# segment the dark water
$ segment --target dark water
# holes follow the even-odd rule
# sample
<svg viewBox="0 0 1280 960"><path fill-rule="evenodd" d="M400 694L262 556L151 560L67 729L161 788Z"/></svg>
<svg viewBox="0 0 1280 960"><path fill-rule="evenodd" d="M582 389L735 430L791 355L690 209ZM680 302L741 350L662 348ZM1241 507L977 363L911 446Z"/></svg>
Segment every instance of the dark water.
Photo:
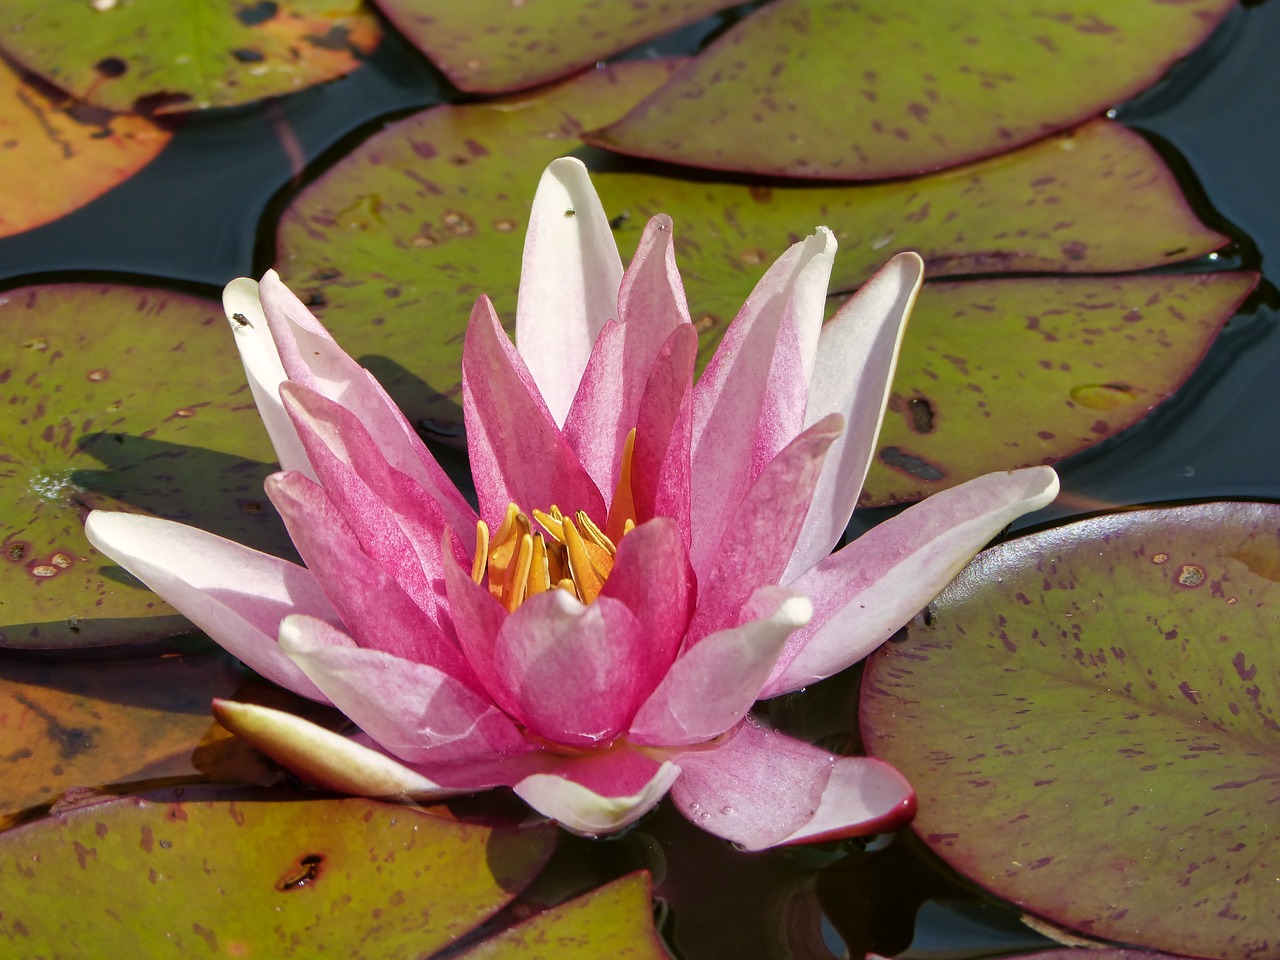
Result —
<svg viewBox="0 0 1280 960"><path fill-rule="evenodd" d="M1280 340L1275 259L1280 253L1280 105L1273 57L1280 46L1280 4L1273 0L1236 11L1210 41L1156 88L1117 110L1119 119L1154 138L1200 203L1202 216L1239 239L1224 260L1264 272L1265 284L1227 328L1185 388L1135 428L1063 464L1060 516L1119 505L1200 499L1280 499ZM366 66L350 77L268 105L190 118L164 153L142 174L82 210L41 229L0 241L0 283L6 286L65 279L145 280L214 296L231 276L260 274L271 263L275 216L298 187L388 120L455 96L430 65L392 34ZM658 882L663 928L684 957L859 956L869 949L921 958L984 956L1047 943L1018 924L1015 913L985 900L905 836L882 848L863 851L856 845L744 856L702 833L666 808L623 838L596 844L567 838L539 889L550 896L571 894L627 870L648 866ZM854 671L771 709L779 724L800 733L837 738L852 728ZM660 52L689 52L723 21L712 21L663 42Z"/></svg>

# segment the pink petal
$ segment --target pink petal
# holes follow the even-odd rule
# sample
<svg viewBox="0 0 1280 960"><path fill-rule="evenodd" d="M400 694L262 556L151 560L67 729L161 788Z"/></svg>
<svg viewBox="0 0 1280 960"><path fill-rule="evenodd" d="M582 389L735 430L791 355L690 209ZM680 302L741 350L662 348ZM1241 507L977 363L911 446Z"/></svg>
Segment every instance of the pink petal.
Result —
<svg viewBox="0 0 1280 960"><path fill-rule="evenodd" d="M861 758L842 758L767 728L749 717L711 749L703 747L680 752L673 758L684 770L672 790L672 798L682 813L693 823L750 851L803 840L874 833L900 825L914 812L914 797L908 785L886 764Z"/></svg>
<svg viewBox="0 0 1280 960"><path fill-rule="evenodd" d="M565 590L553 589L528 599L502 623L493 653L494 672L515 706L514 715L535 735L552 742L581 747L597 746L619 735L631 719L644 692L646 643L638 620L623 603L603 596L585 606Z"/></svg>
<svg viewBox="0 0 1280 960"><path fill-rule="evenodd" d="M446 589L456 636L464 656L480 683L494 701L509 714L515 716L518 709L506 683L499 678L494 669L494 653L499 633L508 616L507 612L492 596L486 588L474 582L466 571L450 558L444 561Z"/></svg>
<svg viewBox="0 0 1280 960"><path fill-rule="evenodd" d="M627 354L629 363L640 368L642 375L625 389L622 404L627 413L624 419L634 420L647 372L673 330L678 326L691 324L684 288L675 260L672 220L666 214L660 214L652 218L646 226L635 253L622 279L618 297L619 320L627 327Z"/></svg>
<svg viewBox="0 0 1280 960"><path fill-rule="evenodd" d="M687 629L696 599L696 583L677 524L668 518L658 518L642 524L619 541L614 566L599 596L622 602L637 619L644 642L644 663L637 667L644 674L638 683L643 695L652 690L666 672L674 659Z"/></svg>
<svg viewBox="0 0 1280 960"><path fill-rule="evenodd" d="M280 280L274 271L267 271L259 285L260 297L280 358L290 380L312 390L347 408L360 420L389 463L415 480L441 508L453 529L466 541L475 525L475 515L392 400L370 374L342 350L314 316Z"/></svg>
<svg viewBox="0 0 1280 960"><path fill-rule="evenodd" d="M693 564L699 574L707 569L720 538L748 485L771 458L801 430L822 317L825 293L836 245L830 230L821 227L815 235L789 249L765 274L725 334L723 341L695 388L692 457Z"/></svg>
<svg viewBox="0 0 1280 960"><path fill-rule="evenodd" d="M664 516L677 518L686 548L691 544L690 496L691 473L692 387L698 342L693 326L681 324L673 330L660 351L645 388L640 410L633 456L632 492L638 521Z"/></svg>
<svg viewBox="0 0 1280 960"><path fill-rule="evenodd" d="M710 568L699 576L699 601L685 644L695 643L712 632L738 623L738 611L757 587L777 582L789 559L806 514L828 448L844 427L840 415L831 415L800 434L765 467L745 494L713 557L708 561Z"/></svg>
<svg viewBox="0 0 1280 960"><path fill-rule="evenodd" d="M789 585L814 600L814 617L809 625L793 634L761 696L770 697L795 690L835 673L864 658L931 601L981 547L1014 518L1047 505L1058 493L1058 479L1050 467L1034 467L1002 473L989 474L933 495L867 532Z"/></svg>
<svg viewBox="0 0 1280 960"><path fill-rule="evenodd" d="M924 264L914 252L897 255L860 288L822 329L816 363L810 385L805 423L811 425L830 413L840 413L846 418L846 429L829 450L797 547L780 582L787 583L827 556L841 537L856 505L876 444L907 319L919 292Z"/></svg>
<svg viewBox="0 0 1280 960"><path fill-rule="evenodd" d="M343 794L376 798L437 799L471 791L470 787L445 787L386 755L289 713L261 706L215 698L212 705L214 716L220 724L311 784L323 789Z"/></svg>
<svg viewBox="0 0 1280 960"><path fill-rule="evenodd" d="M309 389L290 382L281 387L281 397L324 490L355 535L364 554L387 571L422 610L440 626L449 623L444 596L441 538L447 520L439 506L409 477L391 466L353 413Z"/></svg>
<svg viewBox="0 0 1280 960"><path fill-rule="evenodd" d="M315 574L349 631L361 647L380 650L408 660L435 666L472 685L477 682L455 642L401 589L392 576L361 550L356 537L322 489L299 474L274 474L266 479L266 492L279 511L294 543L310 570Z"/></svg>
<svg viewBox="0 0 1280 960"><path fill-rule="evenodd" d="M680 775L681 767L669 761L660 763L623 745L576 758L560 758L553 771L531 775L517 783L513 790L532 807L575 833L593 836L617 831L638 819L657 804Z"/></svg>
<svg viewBox="0 0 1280 960"><path fill-rule="evenodd" d="M202 631L262 676L303 696L328 702L318 688L280 651L275 641L280 621L288 614L301 611L334 623L339 618L312 574L302 567L185 525L152 517L94 510L86 520L85 533L95 548L123 566L181 612Z"/></svg>
<svg viewBox="0 0 1280 960"><path fill-rule="evenodd" d="M628 419L623 409L622 383L629 377L644 376L649 368L639 370L629 364L625 349L627 332L617 321L610 320L602 328L594 344L579 387L565 421L563 433L565 439L608 504L620 476L622 454L627 433L634 425L634 420Z"/></svg>
<svg viewBox="0 0 1280 960"><path fill-rule="evenodd" d="M286 375L260 303L257 282L248 278L237 278L224 287L223 298L224 311L230 324L252 394L282 469L301 472L314 478L309 462L291 423L280 402L278 390Z"/></svg>
<svg viewBox="0 0 1280 960"><path fill-rule="evenodd" d="M557 504L567 515L582 509L599 523L605 518L604 500L552 419L527 370L502 329L488 299L482 296L474 308L466 334L463 356L463 406L470 459L482 516L493 521L503 515L509 502L515 502L525 510L544 509Z"/></svg>
<svg viewBox="0 0 1280 960"><path fill-rule="evenodd" d="M542 175L534 200L525 242L516 321L516 345L558 427L564 424L597 335L607 320L616 317L618 293L623 271L609 222L582 162L568 157L554 160Z"/></svg>
<svg viewBox="0 0 1280 960"><path fill-rule="evenodd" d="M280 627L279 643L282 649L346 716L389 752L410 763L443 763L527 752L531 748L508 717L493 704L436 667L405 660L377 650L361 649L350 637L323 621L296 615L285 618Z"/></svg>
<svg viewBox="0 0 1280 960"><path fill-rule="evenodd" d="M652 695L641 705L627 735L632 742L653 746L694 744L714 739L743 719L752 707L790 632L808 623L813 609L807 598L782 588L771 586L756 591L741 612L740 626L714 633L682 653Z"/></svg>

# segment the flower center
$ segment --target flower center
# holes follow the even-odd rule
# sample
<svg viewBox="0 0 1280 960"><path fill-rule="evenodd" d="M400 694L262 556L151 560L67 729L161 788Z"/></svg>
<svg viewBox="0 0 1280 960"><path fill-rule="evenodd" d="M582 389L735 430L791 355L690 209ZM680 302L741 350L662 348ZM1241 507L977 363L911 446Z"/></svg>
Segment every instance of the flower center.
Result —
<svg viewBox="0 0 1280 960"><path fill-rule="evenodd" d="M477 584L483 584L487 573L489 593L511 613L528 597L555 588L568 591L585 605L595 601L613 567L617 549L615 541L636 527L631 489L631 463L635 433L634 428L626 438L620 477L606 526L615 532L611 538L582 510L568 517L554 503L547 511L535 510L531 512L541 530L535 530L530 518L515 502L509 503L503 520L493 538L485 521L477 521L476 550L471 576Z"/></svg>

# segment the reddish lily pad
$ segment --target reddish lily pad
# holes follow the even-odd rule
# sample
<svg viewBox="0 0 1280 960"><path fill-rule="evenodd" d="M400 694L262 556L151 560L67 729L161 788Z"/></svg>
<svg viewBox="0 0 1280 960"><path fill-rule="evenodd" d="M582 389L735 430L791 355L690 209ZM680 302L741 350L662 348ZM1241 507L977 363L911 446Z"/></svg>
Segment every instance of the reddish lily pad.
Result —
<svg viewBox="0 0 1280 960"><path fill-rule="evenodd" d="M0 39L4 52L52 84L89 103L120 112L166 113L236 105L295 91L349 73L376 44L380 33L377 19L356 0L185 0L175 3L158 0L107 0L54 4L39 0L6 0L6 29Z"/></svg>
<svg viewBox="0 0 1280 960"><path fill-rule="evenodd" d="M659 35L694 22L734 4L733 0L683 0L679 3L617 2L613 0L467 0L377 0L378 7L401 32L436 64L456 87L464 91L492 93L516 90L557 79Z"/></svg>
<svg viewBox="0 0 1280 960"><path fill-rule="evenodd" d="M917 499L989 471L1054 462L1136 423L1190 375L1217 333L1260 279L1254 272L1204 274L1078 278L1026 278L926 285L913 311L874 462L863 491L863 505L881 505Z"/></svg>
<svg viewBox="0 0 1280 960"><path fill-rule="evenodd" d="M0 825L27 808L49 803L71 787L105 785L170 778L199 778L205 771L197 767L194 753L210 730L209 701L236 692L247 676L229 655L221 654L66 663L0 661L0 789ZM267 768L239 764L235 778L263 779Z"/></svg>
<svg viewBox="0 0 1280 960"><path fill-rule="evenodd" d="M460 954L458 960L595 960L606 957L622 960L667 960L668 954L654 929L649 874L638 871L607 884L573 900L545 911Z"/></svg>
<svg viewBox="0 0 1280 960"><path fill-rule="evenodd" d="M1233 0L1139 0L1118 4L1101 0L1056 0L1011 4L1001 0L919 0L908 5L892 0L779 0L735 26L619 122L589 135L589 141L622 152L681 164L770 175L831 179L881 179L941 169L1005 151L1092 117L1157 81L1172 63L1200 43L1233 5Z"/></svg>
<svg viewBox="0 0 1280 960"><path fill-rule="evenodd" d="M0 182L5 183L5 203L0 212L0 236L7 236L40 226L84 205L124 181L149 163L167 144L172 135L141 117L115 115L83 106L56 89L22 74L0 59L0 140L6 147L0 154Z"/></svg>
<svg viewBox="0 0 1280 960"><path fill-rule="evenodd" d="M462 824L410 808L357 799L332 800L270 792L228 801L153 802L133 797L89 804L13 830L0 837L0 882L6 891L0 937L22 956L61 960L89 955L154 958L199 956L260 957L339 955L353 960L428 956L467 933L509 901L540 870L555 842L551 828L517 830Z"/></svg>
<svg viewBox="0 0 1280 960"><path fill-rule="evenodd" d="M82 532L84 516L93 508L127 509L191 523L277 554L292 549L261 488L275 454L261 426L220 305L192 296L134 287L67 284L19 288L0 295L0 404L7 414L0 432L0 647L71 647L154 640L192 631L186 620L90 547Z"/></svg>
<svg viewBox="0 0 1280 960"><path fill-rule="evenodd" d="M869 660L862 689L861 728L869 752L893 763L912 781L922 799L914 830L962 874L1033 912L1090 936L1227 960L1262 956L1280 928L1280 837L1275 828L1280 785L1280 658L1274 627L1280 612L1280 504L1215 503L1106 515L1021 538L986 551L894 642L887 644Z"/></svg>
<svg viewBox="0 0 1280 960"><path fill-rule="evenodd" d="M513 318L524 230L535 185L546 161L579 148L578 130L598 118L621 112L668 76L669 64L623 63L514 101L428 109L376 134L301 193L283 215L278 234L279 270L354 355L375 356L374 369L413 420L456 428L462 330L476 296L486 292L507 321ZM696 181L608 170L593 176L625 257L630 255L649 216L663 211L673 215L679 258L691 306L710 350L768 265L791 243L825 222L841 239L832 290L852 291L897 249L919 249L932 276L1018 271L1105 272L1139 269L1206 254L1228 241L1196 220L1169 171L1142 138L1113 123L1101 121L1006 156L921 180L868 186L770 188Z"/></svg>

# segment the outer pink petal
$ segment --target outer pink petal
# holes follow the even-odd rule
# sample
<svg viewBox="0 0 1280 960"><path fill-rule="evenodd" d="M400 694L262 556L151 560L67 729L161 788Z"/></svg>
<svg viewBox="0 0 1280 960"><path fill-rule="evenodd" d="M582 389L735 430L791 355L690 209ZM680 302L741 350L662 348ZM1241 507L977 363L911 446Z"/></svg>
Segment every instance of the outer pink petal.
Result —
<svg viewBox="0 0 1280 960"><path fill-rule="evenodd" d="M605 583L600 596L622 602L638 620L646 662L638 667L644 675L639 684L643 696L652 690L666 672L674 659L686 632L696 599L696 585L677 523L668 518L657 518L641 525L619 541L614 568Z"/></svg>
<svg viewBox="0 0 1280 960"><path fill-rule="evenodd" d="M393 401L370 374L341 349L315 317L281 281L274 271L267 271L258 287L265 314L284 368L290 380L315 391L347 408L361 421L390 464L414 479L442 508L452 528L467 542L475 523L475 515Z"/></svg>
<svg viewBox="0 0 1280 960"><path fill-rule="evenodd" d="M1017 517L1047 505L1058 494L1058 478L1050 467L1034 467L1002 473L988 474L932 496L867 532L789 585L813 599L815 614L809 626L793 634L761 696L769 697L796 690L839 671L864 658L924 607L1000 529Z"/></svg>
<svg viewBox="0 0 1280 960"><path fill-rule="evenodd" d="M354 532L365 555L388 571L421 609L442 627L449 622L444 594L441 548L446 519L439 506L414 481L388 463L363 426L349 410L302 386L288 382L281 387L281 397L318 476L320 485Z"/></svg>
<svg viewBox="0 0 1280 960"><path fill-rule="evenodd" d="M842 758L764 727L750 717L712 747L685 750L674 756L684 772L671 791L675 804L691 822L750 851L802 840L868 834L895 828L908 820L914 811L914 795L904 780L886 764L861 758Z"/></svg>
<svg viewBox="0 0 1280 960"><path fill-rule="evenodd" d="M583 164L572 157L554 160L542 175L534 200L525 242L516 321L516 343L558 427L563 425L596 338L605 321L616 316L618 293L623 271L611 227Z"/></svg>
<svg viewBox="0 0 1280 960"><path fill-rule="evenodd" d="M696 571L705 571L737 504L750 483L772 456L801 430L835 243L830 231L820 227L817 234L792 247L767 272L744 305L695 388L692 457L693 564Z"/></svg>
<svg viewBox="0 0 1280 960"><path fill-rule="evenodd" d="M446 588L456 637L465 658L484 688L495 702L508 713L515 716L517 712L517 705L510 695L507 685L499 679L494 669L494 652L499 632L508 617L506 610L490 594L486 588L474 582L469 574L450 558L444 560Z"/></svg>
<svg viewBox="0 0 1280 960"><path fill-rule="evenodd" d="M841 537L854 509L876 445L908 316L916 300L923 274L923 262L915 253L903 253L873 275L822 329L806 412L806 426L833 412L844 415L847 427L828 452L797 546L781 582L787 583L827 556Z"/></svg>
<svg viewBox="0 0 1280 960"><path fill-rule="evenodd" d="M362 647L381 650L402 658L433 665L470 684L477 683L455 642L403 591L390 574L361 551L355 535L322 489L299 474L274 474L266 479L266 492L279 511L302 558L317 577L348 630Z"/></svg>
<svg viewBox="0 0 1280 960"><path fill-rule="evenodd" d="M560 758L553 770L528 776L516 784L514 789L530 806L574 832L591 836L614 832L632 823L657 804L680 775L680 766L669 761L660 763L622 744L612 749L578 758Z"/></svg>
<svg viewBox="0 0 1280 960"><path fill-rule="evenodd" d="M632 493L638 521L664 516L676 517L686 549L691 545L691 469L692 389L698 342L692 325L681 324L673 330L661 350L646 385L639 414L633 458Z"/></svg>
<svg viewBox="0 0 1280 960"><path fill-rule="evenodd" d="M738 613L749 596L761 585L776 583L786 565L803 522L828 447L844 426L840 415L831 415L800 434L764 468L743 498L705 572L700 571L698 604L685 644L696 643L709 633L738 623Z"/></svg>
<svg viewBox="0 0 1280 960"><path fill-rule="evenodd" d="M321 620L298 615L287 617L281 624L279 638L281 648L351 720L389 752L411 763L441 763L522 753L532 749L508 717L493 704L441 670L375 650L361 649L350 637Z"/></svg>
<svg viewBox="0 0 1280 960"><path fill-rule="evenodd" d="M772 586L757 590L742 610L740 626L714 633L683 653L638 711L627 736L635 743L653 746L674 746L705 742L719 736L746 716L774 665L789 633L809 622L813 609L808 599L783 588Z"/></svg>
<svg viewBox="0 0 1280 960"><path fill-rule="evenodd" d="M683 285L675 260L672 221L666 214L660 214L652 218L646 226L634 256L622 279L618 299L619 320L627 327L627 360L642 371L640 378L630 382L622 399L627 419L634 420L647 372L674 328L691 322Z"/></svg>
<svg viewBox="0 0 1280 960"><path fill-rule="evenodd" d="M334 623L339 618L313 576L307 569L191 527L153 517L94 510L86 520L85 533L96 549L118 562L181 612L211 638L264 677L303 696L326 702L325 696L276 646L279 622L290 613L303 612Z"/></svg>
<svg viewBox="0 0 1280 960"><path fill-rule="evenodd" d="M278 393L280 384L286 379L286 374L260 302L257 282L248 278L237 278L224 287L223 299L224 311L231 326L250 388L282 469L302 472L314 478L309 462L296 434L281 404Z"/></svg>
<svg viewBox="0 0 1280 960"><path fill-rule="evenodd" d="M466 334L463 356L463 406L469 453L482 516L494 521L502 516L509 501L518 503L524 510L546 509L555 503L567 514L584 509L598 524L605 519L604 500L552 419L527 370L502 329L488 299L482 296L474 308Z"/></svg>
<svg viewBox="0 0 1280 960"><path fill-rule="evenodd" d="M586 606L564 590L554 589L528 599L506 619L498 633L493 655L493 670L515 706L515 716L536 736L557 743L582 747L597 746L617 736L628 725L645 690L647 652L639 622L623 603L603 596Z"/></svg>
<svg viewBox="0 0 1280 960"><path fill-rule="evenodd" d="M620 474L625 438L635 421L626 417L623 410L623 384L627 379L647 376L648 368L639 369L629 364L625 349L627 332L617 321L610 320L602 328L595 342L572 405L565 420L563 433L566 440L604 498L606 505L610 502Z"/></svg>

